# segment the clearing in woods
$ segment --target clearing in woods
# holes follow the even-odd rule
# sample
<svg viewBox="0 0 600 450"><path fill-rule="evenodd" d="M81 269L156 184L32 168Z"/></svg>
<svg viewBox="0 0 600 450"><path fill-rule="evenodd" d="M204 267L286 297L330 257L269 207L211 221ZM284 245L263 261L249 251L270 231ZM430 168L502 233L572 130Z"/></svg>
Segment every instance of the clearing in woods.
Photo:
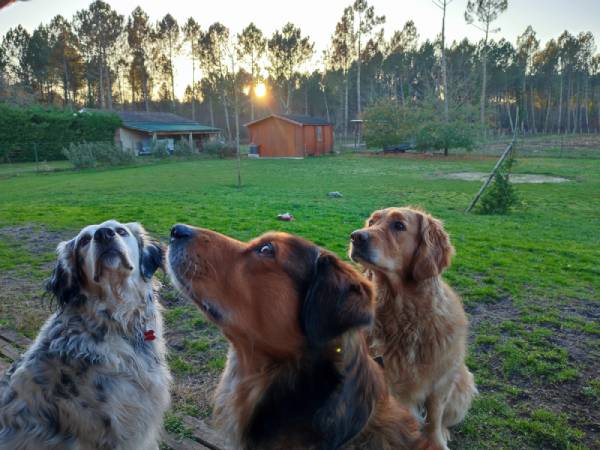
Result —
<svg viewBox="0 0 600 450"><path fill-rule="evenodd" d="M496 159L483 157L432 158L346 155L302 160L242 161L243 189L235 188L235 161L209 160L165 163L118 169L38 174L22 171L19 176L8 176L0 169L0 327L11 329L32 338L53 306L42 298L42 286L54 260L53 250L59 241L73 236L82 226L114 218L123 222L136 220L165 242L171 225L179 221L207 227L244 240L273 229L297 233L345 257L349 233L360 225L372 210L391 205L420 205L444 221L458 252L445 278L461 293L471 320L469 365L475 374L480 393L464 423L454 429L450 448L598 448L600 444L600 250L600 160L587 158L521 158L514 168L515 173L556 176L570 180L560 184L518 184L517 189L523 204L508 216L485 216L463 212L481 183L444 178L444 174L489 171ZM166 280L162 291L171 367L176 379L172 412L164 419L167 430L189 437L191 424L180 416L204 418L210 415L210 396L224 363L227 345L219 333L193 306L178 296ZM294 222L277 222L276 214L289 211L297 218ZM329 191L341 191L343 198L328 198Z"/></svg>

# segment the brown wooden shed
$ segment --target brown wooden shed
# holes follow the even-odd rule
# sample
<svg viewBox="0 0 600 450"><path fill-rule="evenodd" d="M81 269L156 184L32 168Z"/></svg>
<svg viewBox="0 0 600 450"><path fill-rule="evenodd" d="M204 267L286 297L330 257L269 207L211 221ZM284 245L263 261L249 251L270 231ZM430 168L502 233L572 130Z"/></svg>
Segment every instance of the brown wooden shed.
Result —
<svg viewBox="0 0 600 450"><path fill-rule="evenodd" d="M334 143L333 124L324 119L307 116L295 115L272 114L272 115L250 122L245 125L249 130L251 143L258 146L258 152L261 157L295 157L316 156L332 151Z"/></svg>

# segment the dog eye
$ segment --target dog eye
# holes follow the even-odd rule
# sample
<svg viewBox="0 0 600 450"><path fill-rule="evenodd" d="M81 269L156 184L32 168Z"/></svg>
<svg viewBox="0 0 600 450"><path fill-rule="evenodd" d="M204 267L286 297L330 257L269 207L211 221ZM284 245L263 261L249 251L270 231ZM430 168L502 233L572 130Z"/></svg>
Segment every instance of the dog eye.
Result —
<svg viewBox="0 0 600 450"><path fill-rule="evenodd" d="M91 240L91 235L87 234L81 238L79 242L80 246L84 246L88 244Z"/></svg>
<svg viewBox="0 0 600 450"><path fill-rule="evenodd" d="M397 231L402 231L406 230L406 227L404 223L400 221L394 221L392 225L393 229Z"/></svg>
<svg viewBox="0 0 600 450"><path fill-rule="evenodd" d="M123 228L117 228L116 231L120 236L127 236L128 234L127 230L126 230Z"/></svg>
<svg viewBox="0 0 600 450"><path fill-rule="evenodd" d="M371 218L368 222L368 225L369 227L373 225L374 224L374 220L372 219Z"/></svg>
<svg viewBox="0 0 600 450"><path fill-rule="evenodd" d="M263 256L267 256L271 257L274 256L274 248L272 244L270 243L265 243L258 247L258 253Z"/></svg>

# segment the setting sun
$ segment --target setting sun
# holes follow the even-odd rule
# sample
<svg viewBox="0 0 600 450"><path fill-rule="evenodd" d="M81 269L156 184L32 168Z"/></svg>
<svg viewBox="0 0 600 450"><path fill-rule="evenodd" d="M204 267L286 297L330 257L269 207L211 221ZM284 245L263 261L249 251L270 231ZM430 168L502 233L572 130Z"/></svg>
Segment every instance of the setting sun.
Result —
<svg viewBox="0 0 600 450"><path fill-rule="evenodd" d="M254 89L254 94L255 92L256 97L264 97L266 93L266 86L264 83L260 82L261 83L257 83Z"/></svg>

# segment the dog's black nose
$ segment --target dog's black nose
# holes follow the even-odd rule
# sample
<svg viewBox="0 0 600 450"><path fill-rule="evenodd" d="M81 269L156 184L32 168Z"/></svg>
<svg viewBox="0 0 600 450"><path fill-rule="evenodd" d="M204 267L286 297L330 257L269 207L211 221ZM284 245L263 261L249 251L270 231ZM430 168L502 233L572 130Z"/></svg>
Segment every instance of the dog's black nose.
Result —
<svg viewBox="0 0 600 450"><path fill-rule="evenodd" d="M94 234L94 239L95 241L103 243L108 242L114 238L115 234L114 230L110 229L112 228L103 227L96 230Z"/></svg>
<svg viewBox="0 0 600 450"><path fill-rule="evenodd" d="M185 225L181 224L176 224L178 225L173 226L171 230L171 238L174 239L183 239L191 237L193 233L193 230L189 227Z"/></svg>
<svg viewBox="0 0 600 450"><path fill-rule="evenodd" d="M363 243L367 241L369 236L367 232L365 231L355 231L351 233L351 241L356 244Z"/></svg>

